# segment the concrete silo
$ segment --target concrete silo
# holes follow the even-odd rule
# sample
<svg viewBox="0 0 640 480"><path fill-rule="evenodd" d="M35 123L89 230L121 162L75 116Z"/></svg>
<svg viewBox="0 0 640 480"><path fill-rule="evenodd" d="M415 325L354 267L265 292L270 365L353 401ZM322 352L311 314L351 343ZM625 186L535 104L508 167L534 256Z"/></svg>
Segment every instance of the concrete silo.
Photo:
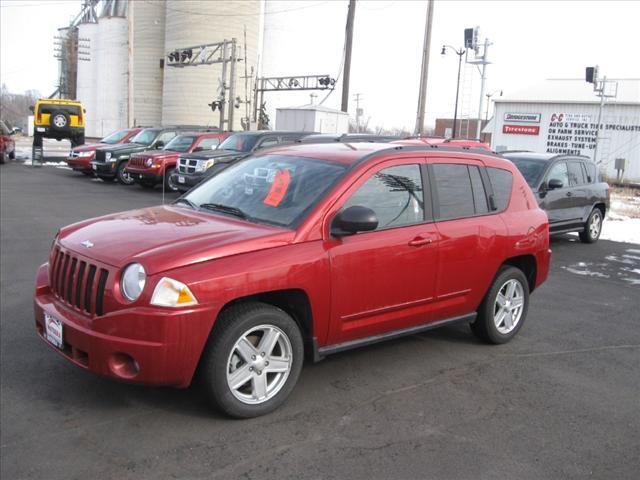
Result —
<svg viewBox="0 0 640 480"><path fill-rule="evenodd" d="M128 23L126 18L127 6L126 0L106 0L98 21L96 60L97 69L96 76L96 111L95 132L87 132L87 136L104 136L114 131L128 126L128 69L129 63L128 40Z"/></svg>
<svg viewBox="0 0 640 480"><path fill-rule="evenodd" d="M161 124L162 116L162 96L163 74L164 41L165 29L165 0L148 0L146 1L129 1L128 15L129 29L128 125L153 126Z"/></svg>
<svg viewBox="0 0 640 480"><path fill-rule="evenodd" d="M258 0L204 2L183 0L167 0L166 5L165 36L165 54L183 48L219 42L236 37L239 47L243 47L245 28L247 41L247 64L249 72L252 66L256 69L262 2ZM162 120L164 125L187 124L212 125L217 126L219 122L219 112L212 112L208 104L218 98L218 85L222 70L221 64L182 68L165 66L162 105ZM244 79L238 78L244 74L244 66L241 61L237 66L236 95L245 98ZM233 130L241 129L240 119L244 114L244 107L235 111ZM251 97L251 92L246 92L246 96ZM240 48L239 56L243 55Z"/></svg>
<svg viewBox="0 0 640 480"><path fill-rule="evenodd" d="M83 104L86 111L85 116L85 132L87 137L95 136L97 112L96 99L97 75L97 54L96 50L98 38L98 27L96 18L88 18L78 25L78 31L79 47L77 73L77 91L76 96Z"/></svg>

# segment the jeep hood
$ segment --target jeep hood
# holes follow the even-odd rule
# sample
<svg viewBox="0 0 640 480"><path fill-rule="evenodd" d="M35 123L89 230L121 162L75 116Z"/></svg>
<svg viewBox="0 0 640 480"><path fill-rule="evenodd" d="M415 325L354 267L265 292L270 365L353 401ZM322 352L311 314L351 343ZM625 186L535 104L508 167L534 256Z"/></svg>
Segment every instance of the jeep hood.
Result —
<svg viewBox="0 0 640 480"><path fill-rule="evenodd" d="M205 152L200 152L189 154L184 153L180 156L196 159L215 159L220 161L224 161L228 159L232 159L241 158L250 154L249 152L241 152L230 150L213 150Z"/></svg>
<svg viewBox="0 0 640 480"><path fill-rule="evenodd" d="M79 254L118 268L135 261L143 264L149 275L218 258L285 245L291 242L295 231L247 222L220 214L192 210L187 207L159 206L109 215L74 224L60 230L58 241L62 246Z"/></svg>
<svg viewBox="0 0 640 480"><path fill-rule="evenodd" d="M97 149L98 148L104 147L109 145L110 144L98 143L92 143L90 144L83 144L83 145L72 148L73 153L74 152L80 152L93 151Z"/></svg>
<svg viewBox="0 0 640 480"><path fill-rule="evenodd" d="M122 154L134 152L138 152L143 151L149 147L141 144L131 143L127 143L125 144L121 144L111 145L107 147L100 147L99 150L106 152L111 152L113 157Z"/></svg>

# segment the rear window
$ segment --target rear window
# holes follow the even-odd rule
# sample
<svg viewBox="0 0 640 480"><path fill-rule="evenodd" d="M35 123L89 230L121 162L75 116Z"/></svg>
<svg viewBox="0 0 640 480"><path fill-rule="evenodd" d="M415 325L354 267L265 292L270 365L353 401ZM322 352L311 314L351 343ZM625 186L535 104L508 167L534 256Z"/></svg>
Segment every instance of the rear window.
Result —
<svg viewBox="0 0 640 480"><path fill-rule="evenodd" d="M51 114L55 112L63 111L71 115L80 115L80 107L73 105L59 105L43 104L39 106L39 110L41 114Z"/></svg>
<svg viewBox="0 0 640 480"><path fill-rule="evenodd" d="M486 168L493 190L495 205L498 211L505 210L510 200L512 186L512 175L510 171L489 167Z"/></svg>
<svg viewBox="0 0 640 480"><path fill-rule="evenodd" d="M594 163L588 162L583 163L583 164L586 170L587 178L587 182L589 183L593 183L598 181L597 176L596 167Z"/></svg>
<svg viewBox="0 0 640 480"><path fill-rule="evenodd" d="M434 164L433 169L439 205L439 213L438 218L441 220L446 220L471 216L475 215L474 198L471 181L467 165L459 164Z"/></svg>

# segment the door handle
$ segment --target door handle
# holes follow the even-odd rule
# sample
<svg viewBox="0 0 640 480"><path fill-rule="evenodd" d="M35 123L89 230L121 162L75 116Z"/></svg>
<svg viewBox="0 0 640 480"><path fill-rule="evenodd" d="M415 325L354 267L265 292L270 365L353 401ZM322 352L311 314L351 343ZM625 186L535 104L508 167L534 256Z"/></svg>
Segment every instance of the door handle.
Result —
<svg viewBox="0 0 640 480"><path fill-rule="evenodd" d="M416 247L430 244L433 242L433 238L429 237L425 237L420 236L416 237L408 243L409 246Z"/></svg>
<svg viewBox="0 0 640 480"><path fill-rule="evenodd" d="M567 198L568 197L570 197L574 194L573 193L569 191L569 192L566 193Z"/></svg>

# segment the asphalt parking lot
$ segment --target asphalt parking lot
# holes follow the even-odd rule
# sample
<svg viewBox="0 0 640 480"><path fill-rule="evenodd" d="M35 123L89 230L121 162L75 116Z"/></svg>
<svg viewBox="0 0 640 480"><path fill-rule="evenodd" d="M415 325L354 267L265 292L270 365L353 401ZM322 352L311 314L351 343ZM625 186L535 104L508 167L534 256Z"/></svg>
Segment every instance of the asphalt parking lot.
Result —
<svg viewBox="0 0 640 480"><path fill-rule="evenodd" d="M533 294L526 323L512 343L490 347L475 340L466 327L451 327L333 356L316 365L306 365L296 389L284 407L268 416L244 421L230 420L217 414L201 401L196 388L181 390L132 386L94 377L54 354L35 334L32 307L32 293L36 268L44 262L57 228L88 217L161 203L161 193L92 180L67 170L52 167L32 168L14 163L1 166L1 386L0 475L3 479L204 478L315 478L319 479L436 478L452 479L637 478L640 470L640 270L640 246L604 241L584 246L569 235L553 240L553 268L548 282Z"/></svg>

